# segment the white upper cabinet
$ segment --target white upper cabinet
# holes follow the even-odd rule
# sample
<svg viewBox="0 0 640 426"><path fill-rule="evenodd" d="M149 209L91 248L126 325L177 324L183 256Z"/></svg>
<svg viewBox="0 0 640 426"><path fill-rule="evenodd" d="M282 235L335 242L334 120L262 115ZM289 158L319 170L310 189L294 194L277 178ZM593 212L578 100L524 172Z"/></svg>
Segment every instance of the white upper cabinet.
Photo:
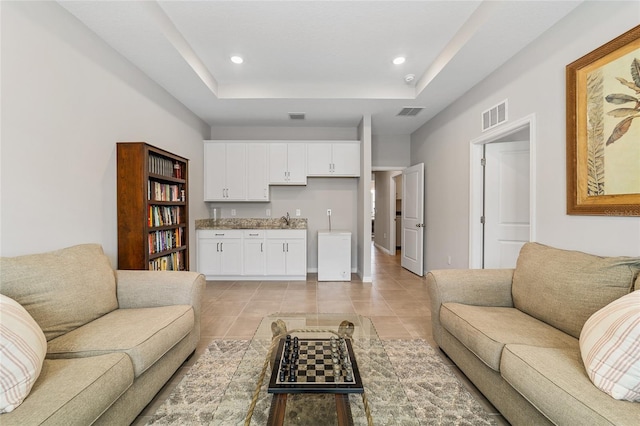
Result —
<svg viewBox="0 0 640 426"><path fill-rule="evenodd" d="M269 201L268 162L267 163L268 144L242 141L204 141L204 201Z"/></svg>
<svg viewBox="0 0 640 426"><path fill-rule="evenodd" d="M307 173L308 177L327 176L354 177L360 177L360 145L359 141L327 141L323 142L307 142Z"/></svg>
<svg viewBox="0 0 640 426"><path fill-rule="evenodd" d="M247 143L247 201L269 201L269 186L268 163L267 159L268 151L268 145L265 143Z"/></svg>
<svg viewBox="0 0 640 426"><path fill-rule="evenodd" d="M307 172L306 163L307 158L306 151L307 145L303 142L295 142L291 143L281 142L269 142L269 183L273 185L306 185Z"/></svg>
<svg viewBox="0 0 640 426"><path fill-rule="evenodd" d="M246 143L226 143L214 141L205 141L204 146L204 201L239 201L246 200L247 196L246 191Z"/></svg>

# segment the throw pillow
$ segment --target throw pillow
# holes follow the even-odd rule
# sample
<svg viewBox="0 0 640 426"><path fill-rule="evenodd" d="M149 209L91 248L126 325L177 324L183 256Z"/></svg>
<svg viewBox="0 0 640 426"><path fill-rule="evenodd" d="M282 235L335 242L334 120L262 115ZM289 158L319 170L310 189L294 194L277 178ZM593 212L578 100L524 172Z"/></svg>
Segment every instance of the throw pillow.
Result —
<svg viewBox="0 0 640 426"><path fill-rule="evenodd" d="M616 399L640 402L640 290L628 294L613 302L598 311L587 320L580 335L579 343L582 358L589 377L595 386Z"/></svg>
<svg viewBox="0 0 640 426"><path fill-rule="evenodd" d="M47 342L43 332L35 321L23 307L12 299L0 294L0 310L1 314L0 329L0 356L2 360L2 368L0 368L0 413L12 412L26 398L39 375L41 371L47 349Z"/></svg>

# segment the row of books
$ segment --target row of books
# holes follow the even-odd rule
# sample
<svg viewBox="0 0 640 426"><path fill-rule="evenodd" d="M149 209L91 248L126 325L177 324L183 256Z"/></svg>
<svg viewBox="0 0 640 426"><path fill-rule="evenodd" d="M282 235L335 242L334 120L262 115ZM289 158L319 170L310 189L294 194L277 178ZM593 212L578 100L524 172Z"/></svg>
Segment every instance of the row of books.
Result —
<svg viewBox="0 0 640 426"><path fill-rule="evenodd" d="M148 181L148 200L155 201L170 201L185 202L185 191L181 189L179 185L171 184L166 184L153 181Z"/></svg>
<svg viewBox="0 0 640 426"><path fill-rule="evenodd" d="M148 226L153 227L171 225L175 225L183 223L182 218L182 207L178 206L160 206L150 205L148 208Z"/></svg>
<svg viewBox="0 0 640 426"><path fill-rule="evenodd" d="M148 237L149 253L153 254L158 253L182 246L183 244L183 228L176 228L176 229L157 231L149 233Z"/></svg>
<svg viewBox="0 0 640 426"><path fill-rule="evenodd" d="M160 271L180 271L184 270L184 252L178 252L176 253L172 253L169 255L154 259L149 262L149 270Z"/></svg>
<svg viewBox="0 0 640 426"><path fill-rule="evenodd" d="M165 158L152 155L149 155L148 158L149 173L154 174L166 176L168 177L183 178L184 174L183 168L180 162L175 161Z"/></svg>

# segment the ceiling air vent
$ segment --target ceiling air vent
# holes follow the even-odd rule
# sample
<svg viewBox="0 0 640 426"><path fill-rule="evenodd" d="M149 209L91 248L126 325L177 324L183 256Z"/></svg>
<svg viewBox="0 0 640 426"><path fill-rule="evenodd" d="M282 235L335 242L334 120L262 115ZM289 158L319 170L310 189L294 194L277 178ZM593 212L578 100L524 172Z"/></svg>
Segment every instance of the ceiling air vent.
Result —
<svg viewBox="0 0 640 426"><path fill-rule="evenodd" d="M492 128L506 121L507 121L507 100L504 101L493 107L487 110L482 113L482 130L483 132Z"/></svg>
<svg viewBox="0 0 640 426"><path fill-rule="evenodd" d="M421 112L424 108L425 107L403 107L403 109L396 115L399 116L407 116L407 117L411 116L415 116Z"/></svg>
<svg viewBox="0 0 640 426"><path fill-rule="evenodd" d="M292 120L304 120L305 118L305 113L303 112L290 112L289 114L289 118Z"/></svg>

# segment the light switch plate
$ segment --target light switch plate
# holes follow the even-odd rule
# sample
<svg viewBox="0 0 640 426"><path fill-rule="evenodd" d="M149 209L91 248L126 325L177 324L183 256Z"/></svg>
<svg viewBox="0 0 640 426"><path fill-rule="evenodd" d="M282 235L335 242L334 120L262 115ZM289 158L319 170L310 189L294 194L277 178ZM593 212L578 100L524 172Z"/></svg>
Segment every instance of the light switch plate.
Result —
<svg viewBox="0 0 640 426"><path fill-rule="evenodd" d="M296 209L296 213L295 211L296 216L300 216L301 215L301 211L300 209Z"/></svg>

